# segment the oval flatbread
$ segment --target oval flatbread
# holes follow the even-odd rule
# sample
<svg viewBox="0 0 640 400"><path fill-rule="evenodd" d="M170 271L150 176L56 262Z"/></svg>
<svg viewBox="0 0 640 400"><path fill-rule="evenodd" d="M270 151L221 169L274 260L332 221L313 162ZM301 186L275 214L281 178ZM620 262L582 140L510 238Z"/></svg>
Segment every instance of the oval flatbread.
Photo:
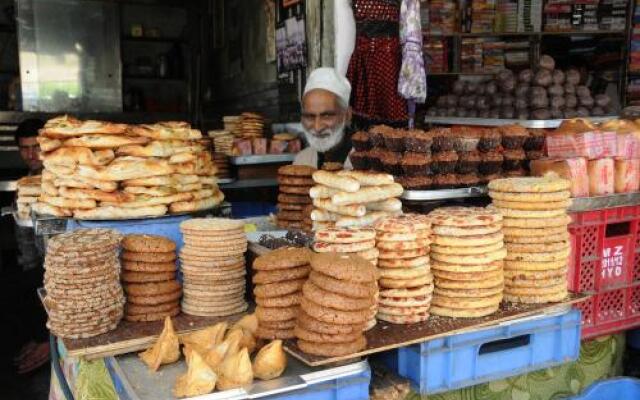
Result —
<svg viewBox="0 0 640 400"><path fill-rule="evenodd" d="M496 179L489 182L488 186L489 190L503 192L530 193L543 193L556 192L570 190L571 186L571 182L569 180L552 177L518 177L516 178L510 178Z"/></svg>

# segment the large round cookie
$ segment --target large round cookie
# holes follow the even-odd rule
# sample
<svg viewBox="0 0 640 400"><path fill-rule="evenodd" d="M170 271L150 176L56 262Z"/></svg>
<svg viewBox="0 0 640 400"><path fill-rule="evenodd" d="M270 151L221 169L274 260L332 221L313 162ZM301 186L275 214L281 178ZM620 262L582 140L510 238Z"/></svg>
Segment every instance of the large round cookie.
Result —
<svg viewBox="0 0 640 400"><path fill-rule="evenodd" d="M146 252L159 253L175 251L176 247L175 243L171 240L163 236L143 234L134 234L132 235L128 235L124 237L121 243L123 248L126 250L134 252Z"/></svg>

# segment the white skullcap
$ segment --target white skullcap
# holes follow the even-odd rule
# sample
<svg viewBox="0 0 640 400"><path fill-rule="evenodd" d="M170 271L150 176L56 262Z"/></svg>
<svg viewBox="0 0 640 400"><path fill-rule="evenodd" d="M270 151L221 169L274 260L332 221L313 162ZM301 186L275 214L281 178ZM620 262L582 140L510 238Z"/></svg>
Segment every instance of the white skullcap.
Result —
<svg viewBox="0 0 640 400"><path fill-rule="evenodd" d="M323 68L318 68L311 72L308 78L303 95L305 95L310 91L317 89L321 89L326 90L334 94L346 104L349 104L351 90L351 86L349 82L345 77L338 74L334 68L322 67Z"/></svg>

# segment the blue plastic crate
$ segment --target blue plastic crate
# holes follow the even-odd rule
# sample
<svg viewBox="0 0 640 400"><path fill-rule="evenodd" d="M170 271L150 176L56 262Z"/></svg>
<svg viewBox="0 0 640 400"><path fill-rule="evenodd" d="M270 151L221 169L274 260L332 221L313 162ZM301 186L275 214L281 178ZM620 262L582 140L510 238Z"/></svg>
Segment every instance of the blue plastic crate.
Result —
<svg viewBox="0 0 640 400"><path fill-rule="evenodd" d="M263 398L270 400L365 400L369 399L369 388L371 377L371 371L368 369L356 375L346 376L331 379L316 383L310 383L304 388L281 394L268 396Z"/></svg>
<svg viewBox="0 0 640 400"><path fill-rule="evenodd" d="M579 310L572 310L555 315L531 317L509 322L481 330L441 338L402 348L382 354L380 358L392 371L410 380L413 386L422 394L431 394L474 385L481 383L513 376L564 363L578 358L580 346L580 328L581 318Z"/></svg>
<svg viewBox="0 0 640 400"><path fill-rule="evenodd" d="M625 377L623 378L616 378L597 382L588 387L581 395L575 397L571 397L572 400L615 400L640 399L640 380L638 379Z"/></svg>
<svg viewBox="0 0 640 400"><path fill-rule="evenodd" d="M181 248L183 243L180 228L180 223L184 221L193 218L189 215L184 215L180 216L170 216L147 219L126 220L118 221L93 221L69 220L66 227L67 231L71 231L82 228L107 228L114 229L124 234L150 234L163 236L168 238L175 242L178 248Z"/></svg>

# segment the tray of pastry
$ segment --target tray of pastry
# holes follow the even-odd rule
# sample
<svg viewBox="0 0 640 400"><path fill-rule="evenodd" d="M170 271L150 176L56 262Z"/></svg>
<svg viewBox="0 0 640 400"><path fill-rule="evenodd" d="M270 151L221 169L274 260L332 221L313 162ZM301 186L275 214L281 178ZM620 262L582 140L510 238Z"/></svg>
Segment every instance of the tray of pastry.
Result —
<svg viewBox="0 0 640 400"><path fill-rule="evenodd" d="M570 212L581 212L608 208L630 206L640 205L640 193L636 192L637 193L623 193L600 196L573 198L571 199L572 203L568 210Z"/></svg>
<svg viewBox="0 0 640 400"><path fill-rule="evenodd" d="M266 164L273 163L277 163L292 162L297 154L289 153L285 153L283 154L275 154L255 155L237 156L233 156L229 157L230 164L238 166L243 165Z"/></svg>
<svg viewBox="0 0 640 400"><path fill-rule="evenodd" d="M472 187L452 189L432 190L405 190L400 199L411 201L422 201L441 200L461 198L476 197L484 196L487 194L487 190L486 186L480 186L476 187Z"/></svg>
<svg viewBox="0 0 640 400"><path fill-rule="evenodd" d="M517 124L527 128L557 128L563 121L563 119L541 120L498 119L484 118L442 117L426 117L424 122L428 124L453 125L493 126L499 126ZM618 118L617 116L609 116L605 117L594 117L584 118L596 123L600 123L611 119Z"/></svg>
<svg viewBox="0 0 640 400"><path fill-rule="evenodd" d="M357 377L369 371L370 367L366 361L359 361L345 365L328 368L310 367L295 359L288 357L286 370L280 377L265 381L254 379L253 383L247 386L223 391L216 391L206 395L206 400L237 400L279 397L278 395L287 397L301 392L295 392L310 387L321 390L320 386L325 382L330 388L333 381L342 378ZM185 373L187 369L184 358L178 362L162 366L160 373L150 373L147 367L134 353L107 359L107 368L111 370L128 398L138 400L167 400L174 399L172 393L177 377Z"/></svg>

